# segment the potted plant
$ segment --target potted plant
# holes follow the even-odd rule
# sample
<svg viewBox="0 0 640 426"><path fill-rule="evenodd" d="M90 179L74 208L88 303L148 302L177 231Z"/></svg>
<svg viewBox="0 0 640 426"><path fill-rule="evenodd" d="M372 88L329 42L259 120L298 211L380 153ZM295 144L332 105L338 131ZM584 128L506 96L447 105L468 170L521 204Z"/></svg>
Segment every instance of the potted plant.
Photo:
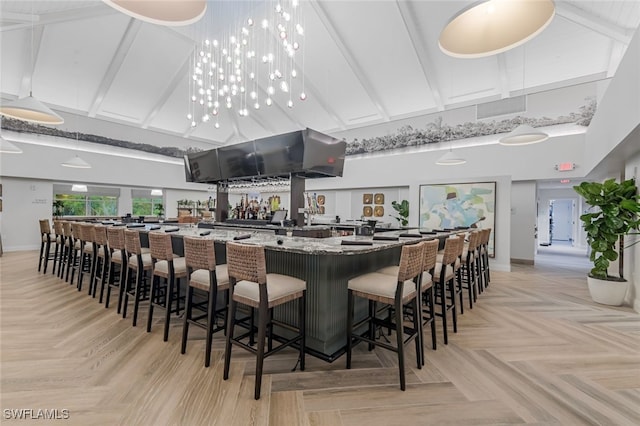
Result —
<svg viewBox="0 0 640 426"><path fill-rule="evenodd" d="M158 217L162 218L164 214L164 208L163 204L157 204L155 207L155 213Z"/></svg>
<svg viewBox="0 0 640 426"><path fill-rule="evenodd" d="M53 203L53 217L56 218L63 216L64 212L64 205L62 201L60 200L54 200Z"/></svg>
<svg viewBox="0 0 640 426"><path fill-rule="evenodd" d="M618 260L623 251L622 236L632 234L636 234L640 227L640 197L637 193L637 188L633 179L627 180L620 183L611 178L602 183L594 182L583 182L578 186L574 186L574 190L585 199L586 203L598 211L581 214L580 219L587 234L587 241L591 249L590 259L593 263L593 267L590 272L587 279L590 293L594 302L617 306L622 305L628 286L627 281L623 278L621 261L619 265L619 276L611 276L608 272L610 262ZM615 246L620 240L619 249Z"/></svg>
<svg viewBox="0 0 640 426"><path fill-rule="evenodd" d="M399 203L393 200L392 206L398 214L397 216L389 215L395 218L398 222L400 226L405 227L408 225L409 209L409 203L407 200L403 200Z"/></svg>

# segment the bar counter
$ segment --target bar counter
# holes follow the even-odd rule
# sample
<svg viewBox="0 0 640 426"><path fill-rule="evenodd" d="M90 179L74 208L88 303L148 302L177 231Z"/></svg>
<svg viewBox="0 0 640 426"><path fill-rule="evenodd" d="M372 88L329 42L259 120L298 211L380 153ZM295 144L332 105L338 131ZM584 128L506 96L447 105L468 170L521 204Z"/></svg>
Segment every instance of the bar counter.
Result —
<svg viewBox="0 0 640 426"><path fill-rule="evenodd" d="M172 231L174 252L180 255L183 251L182 236L198 236L214 239L217 263L226 263L225 247L226 241L236 241L247 244L264 245L268 272L290 275L305 280L307 284L306 346L309 353L327 361L332 361L342 354L346 345L347 281L353 277L398 263L402 245L435 238L443 240L452 234L465 231L460 230L421 235L417 230L410 237L401 236L405 231L390 231L383 234L385 238L398 237L398 240L375 240L373 236L349 236L322 238L290 237L283 235L276 235L274 230L264 229L210 229L187 227L163 226L159 229L154 226L146 225L141 231L157 230L161 232L167 230ZM274 317L295 324L297 308L294 303L275 308ZM366 300L358 300L355 316L365 316L367 309ZM145 244L146 236L141 236L141 242Z"/></svg>

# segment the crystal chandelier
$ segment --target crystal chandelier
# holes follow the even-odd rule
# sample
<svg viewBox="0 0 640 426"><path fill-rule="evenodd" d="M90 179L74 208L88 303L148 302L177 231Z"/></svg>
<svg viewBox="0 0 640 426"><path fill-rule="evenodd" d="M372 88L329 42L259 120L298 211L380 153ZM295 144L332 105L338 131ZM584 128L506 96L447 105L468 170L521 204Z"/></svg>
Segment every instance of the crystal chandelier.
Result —
<svg viewBox="0 0 640 426"><path fill-rule="evenodd" d="M206 39L196 47L190 72L189 85L189 109L187 117L193 127L214 120L214 128L220 128L219 115L222 109L226 109L243 117L249 116L251 110L272 107L277 101L292 109L298 100L303 101L307 98L304 88L304 57L302 50L304 31L299 0L276 0L268 2L264 19L246 18L238 29L219 39ZM296 56L301 57L299 62L303 67L298 70Z"/></svg>

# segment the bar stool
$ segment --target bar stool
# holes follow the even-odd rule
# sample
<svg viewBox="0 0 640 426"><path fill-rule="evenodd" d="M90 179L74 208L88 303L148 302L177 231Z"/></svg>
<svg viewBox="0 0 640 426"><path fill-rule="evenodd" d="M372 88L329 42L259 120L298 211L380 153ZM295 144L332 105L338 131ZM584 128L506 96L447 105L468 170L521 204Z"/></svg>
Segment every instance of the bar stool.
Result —
<svg viewBox="0 0 640 426"><path fill-rule="evenodd" d="M405 391L404 345L415 339L417 368L422 369L421 318L420 300L421 290L421 275L423 271L425 242L402 246L397 276L375 272L364 274L348 280L347 342L347 369L351 369L352 349L354 341L368 341L370 350L375 346L379 346L397 353L401 390ZM375 340L376 326L396 328L396 342L395 346ZM359 297L369 300L369 314L363 319L354 324L354 309L355 297ZM393 306L394 316L393 324L376 317L376 306L378 302ZM411 306L413 328L405 327L404 322L405 306ZM368 331L362 335L355 332L364 324L368 324ZM409 334L408 339L403 338L405 333Z"/></svg>
<svg viewBox="0 0 640 426"><path fill-rule="evenodd" d="M125 249L125 239L124 228L120 227L110 227L107 229L108 251L107 295L106 293L105 308L109 307L111 292L112 288L118 288L118 298L117 313L120 314L125 287L126 277L126 272L128 268L128 258ZM116 282L116 268L118 277Z"/></svg>
<svg viewBox="0 0 640 426"><path fill-rule="evenodd" d="M462 264L463 288L468 290L469 300L469 308L473 309L473 304L477 299L477 285L478 281L477 260L478 254L477 252L481 235L481 233L477 231L473 231L469 233L469 239L468 243L465 243L462 254Z"/></svg>
<svg viewBox="0 0 640 426"><path fill-rule="evenodd" d="M62 254L64 250L64 238L63 225L61 220L53 220L54 227L55 241L55 250L53 256L52 255L53 263L52 274L56 274L56 265L58 270L60 269L61 261Z"/></svg>
<svg viewBox="0 0 640 426"><path fill-rule="evenodd" d="M172 245L171 235L163 232L152 232L148 233L153 269L151 283L149 310L147 324L147 332L151 332L154 306L165 308L165 321L163 337L164 342L168 340L170 321L170 315L173 311L179 314L180 278L187 278L187 272L185 258L174 255ZM176 309L172 311L172 304L175 293ZM161 287L160 281L165 281L165 286Z"/></svg>
<svg viewBox="0 0 640 426"><path fill-rule="evenodd" d="M448 344L447 321L447 310L452 312L453 331L457 332L456 292L456 268L459 268L460 261L458 255L459 250L459 245L463 244L463 237L450 237L446 239L444 251L441 261L436 263L435 270L436 296L440 301L440 312L435 313L442 318L444 344ZM446 295L448 290L449 296Z"/></svg>
<svg viewBox="0 0 640 426"><path fill-rule="evenodd" d="M95 298L98 286L99 284L100 290L99 303L102 303L105 284L107 277L109 258L107 227L102 225L95 225L93 229L94 231L94 243L95 251L94 262L92 270L91 279L92 297Z"/></svg>
<svg viewBox="0 0 640 426"><path fill-rule="evenodd" d="M134 308L132 324L135 328L137 324L138 311L140 302L146 299L150 274L153 268L153 264L150 253L142 253L139 231L128 229L124 231L126 252L128 256L126 278L120 285L124 287L122 291L124 296L122 310L122 317L126 318L128 303L128 298L130 294L134 299ZM135 283L132 289L131 285L135 273Z"/></svg>
<svg viewBox="0 0 640 426"><path fill-rule="evenodd" d="M79 269L82 267L82 258L84 254L85 241L83 239L83 232L82 223L77 222L73 222L71 225L72 237L73 244L71 247L71 261L69 267L71 271L71 276L69 282L70 285L73 285L76 279L76 271L78 271L78 275L80 275Z"/></svg>
<svg viewBox="0 0 640 426"><path fill-rule="evenodd" d="M434 299L434 270L436 265L439 243L438 239L424 241L424 250L425 252L423 270L421 282L422 300L422 326L430 325L432 345L433 350L437 350ZM398 277L399 265L393 265L377 270L376 272ZM424 365L424 351L423 349L422 360L422 365Z"/></svg>
<svg viewBox="0 0 640 426"><path fill-rule="evenodd" d="M286 347L298 343L300 368L303 372L305 368L305 326L306 304L306 282L295 277L267 272L264 247L260 246L227 242L227 261L230 289L229 311L227 317L227 330L223 379L227 380L229 375L232 346L237 345L257 355L254 397L257 401L260 397L264 358L278 352ZM241 340L253 335L254 329L234 338L234 329L238 321L236 317L238 304L242 304L258 311L257 349ZM273 308L298 299L298 322L297 327L282 322L273 318ZM278 347L272 348L273 332L273 325L279 326L295 333L292 338L283 341ZM267 351L265 351L265 341L268 329L269 331Z"/></svg>
<svg viewBox="0 0 640 426"><path fill-rule="evenodd" d="M95 256L95 250L93 225L88 223L78 224L80 241L79 243L80 247L79 252L80 257L78 269L78 278L77 287L78 291L81 291L85 272L88 272L91 277L91 270L92 272ZM89 296L91 293L91 283L89 286Z"/></svg>
<svg viewBox="0 0 640 426"><path fill-rule="evenodd" d="M486 228L481 231L482 233L480 251L481 286L482 290L483 290L489 286L490 278L489 255L489 243L491 232L491 228Z"/></svg>
<svg viewBox="0 0 640 426"><path fill-rule="evenodd" d="M73 249L74 243L73 239L72 226L70 221L64 221L63 224L64 244L63 249L63 257L62 268L59 268L59 277L67 282L69 278L69 272L71 265L73 253Z"/></svg>
<svg viewBox="0 0 640 426"><path fill-rule="evenodd" d="M209 239L190 237L184 237L184 249L188 280L183 328L181 352L183 355L186 351L189 325L193 324L206 329L205 368L210 366L212 334L224 329L227 321L225 313L225 321L222 327L216 327L216 314L227 311L229 282L227 264L216 265L214 241ZM193 301L194 290L204 291L207 295L207 301L204 307L195 305ZM220 291L225 291L226 301L223 308L217 310L217 296ZM194 318L192 312L194 306L207 313L198 317ZM203 317L207 319L205 323L199 322Z"/></svg>
<svg viewBox="0 0 640 426"><path fill-rule="evenodd" d="M55 236L51 234L51 229L50 224L48 219L40 219L39 223L41 238L41 244L39 258L38 271L39 273L44 262L44 273L46 274L47 267L50 256L51 243L55 240Z"/></svg>

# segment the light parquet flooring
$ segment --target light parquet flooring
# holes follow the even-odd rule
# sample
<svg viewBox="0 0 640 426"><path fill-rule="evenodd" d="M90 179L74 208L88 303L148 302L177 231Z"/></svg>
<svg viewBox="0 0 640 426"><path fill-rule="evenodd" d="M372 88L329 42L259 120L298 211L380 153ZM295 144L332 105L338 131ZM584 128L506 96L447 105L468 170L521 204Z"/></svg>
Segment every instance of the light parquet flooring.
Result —
<svg viewBox="0 0 640 426"><path fill-rule="evenodd" d="M68 409L69 419L51 422L78 425L306 425L310 426L393 425L485 425L510 424L563 425L640 425L640 316L627 308L612 308L594 304L588 296L584 270L561 266L514 266L511 273L492 272L492 282L473 308L459 317L459 333L450 335L450 345L444 346L438 322L438 351L427 350L425 368L416 370L412 346L408 346L407 391L399 391L395 354L384 350L367 351L365 345L356 346L351 370L346 370L344 356L331 365L309 356L306 371L291 371L297 361L295 351L284 351L266 360L261 401L253 400L255 356L236 348L233 353L230 380L222 380L223 335L215 334L211 368L204 368L204 332L192 327L186 355L180 355L181 320L173 319L169 342L162 342L160 317L149 334L145 332L146 307L141 309L138 327L132 327L130 318L123 320L112 307L108 308L50 274L37 273L37 252L5 253L0 259L1 416L3 424L47 424L46 420L8 420L6 409Z"/></svg>

